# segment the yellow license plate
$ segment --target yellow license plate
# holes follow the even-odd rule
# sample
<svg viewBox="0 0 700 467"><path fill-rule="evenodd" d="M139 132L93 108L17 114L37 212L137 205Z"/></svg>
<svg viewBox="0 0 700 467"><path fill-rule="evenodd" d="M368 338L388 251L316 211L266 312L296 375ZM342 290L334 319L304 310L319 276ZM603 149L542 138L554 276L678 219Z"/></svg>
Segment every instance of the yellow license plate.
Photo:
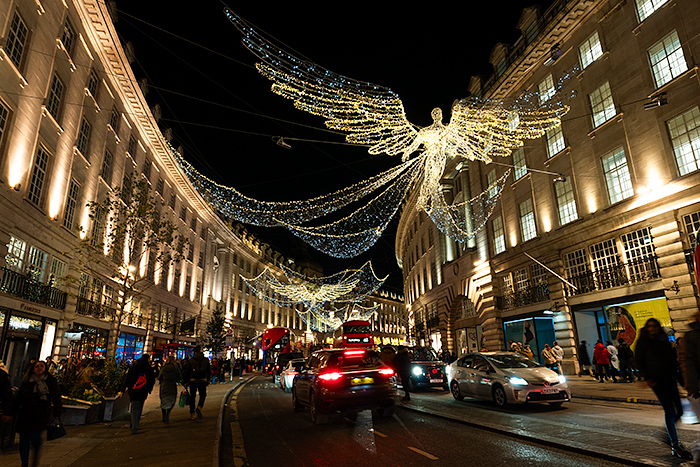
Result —
<svg viewBox="0 0 700 467"><path fill-rule="evenodd" d="M374 381L374 379L369 377L364 377L366 378L354 378L351 380L351 384L354 385L372 384Z"/></svg>

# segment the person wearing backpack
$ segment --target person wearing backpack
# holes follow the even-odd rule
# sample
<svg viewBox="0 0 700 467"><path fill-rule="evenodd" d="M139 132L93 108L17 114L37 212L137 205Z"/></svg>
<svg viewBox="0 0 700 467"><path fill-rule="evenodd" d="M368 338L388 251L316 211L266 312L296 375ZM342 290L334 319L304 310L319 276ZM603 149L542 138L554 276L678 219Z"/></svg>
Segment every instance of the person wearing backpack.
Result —
<svg viewBox="0 0 700 467"><path fill-rule="evenodd" d="M154 386L155 382L155 374L153 368L151 367L148 355L144 354L135 362L129 370L122 384L120 395L127 391L131 402L131 424L132 434L137 434L144 403Z"/></svg>
<svg viewBox="0 0 700 467"><path fill-rule="evenodd" d="M206 388L211 378L211 367L210 363L201 350L201 346L197 345L194 349L194 356L189 360L184 372L183 379L184 383L188 386L190 411L190 420L195 420L195 418L202 418L202 414L201 410L206 398ZM196 393L199 392L199 402L196 401Z"/></svg>

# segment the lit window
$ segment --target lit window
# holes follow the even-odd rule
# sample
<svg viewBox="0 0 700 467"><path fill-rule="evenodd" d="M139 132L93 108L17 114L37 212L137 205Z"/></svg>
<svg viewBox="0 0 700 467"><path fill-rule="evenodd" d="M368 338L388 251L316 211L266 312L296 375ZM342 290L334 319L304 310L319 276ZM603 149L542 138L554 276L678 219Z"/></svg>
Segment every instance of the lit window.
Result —
<svg viewBox="0 0 700 467"><path fill-rule="evenodd" d="M87 86L86 86L89 92L93 98L96 98L97 94L97 90L99 82L98 76L95 70L93 69L90 73L88 80Z"/></svg>
<svg viewBox="0 0 700 467"><path fill-rule="evenodd" d="M610 267L618 265L619 261L617 246L613 239L609 239L602 242L589 246L589 250L594 269L597 271Z"/></svg>
<svg viewBox="0 0 700 467"><path fill-rule="evenodd" d="M105 149L105 153L101 170L101 176L105 182L109 185L111 182L112 166L112 162L113 158L111 152Z"/></svg>
<svg viewBox="0 0 700 467"><path fill-rule="evenodd" d="M88 156L87 151L91 130L91 126L89 122L83 117L80 127L76 144L78 150L87 160Z"/></svg>
<svg viewBox="0 0 700 467"><path fill-rule="evenodd" d="M132 157L132 158L136 156L136 147L137 143L136 139L131 135L128 144L127 151Z"/></svg>
<svg viewBox="0 0 700 467"><path fill-rule="evenodd" d="M687 70L687 65L677 32L674 31L652 46L648 51L650 61L655 83L657 88L667 83Z"/></svg>
<svg viewBox="0 0 700 467"><path fill-rule="evenodd" d="M599 126L611 118L616 115L616 111L609 84L608 82L607 82L589 95L590 102L592 111L593 125L594 128Z"/></svg>
<svg viewBox="0 0 700 467"><path fill-rule="evenodd" d="M602 162L609 199L611 204L621 201L634 195L633 189L624 150L619 148L614 151L602 157Z"/></svg>
<svg viewBox="0 0 700 467"><path fill-rule="evenodd" d="M559 126L546 130L545 134L546 136L548 158L553 157L560 152L565 149L565 143L562 129L560 124Z"/></svg>
<svg viewBox="0 0 700 467"><path fill-rule="evenodd" d="M28 253L26 274L37 282L43 282L47 263L48 255L43 251L33 246L31 246Z"/></svg>
<svg viewBox="0 0 700 467"><path fill-rule="evenodd" d="M61 38L61 41L68 55L71 55L75 34L73 28L70 23L66 20Z"/></svg>
<svg viewBox="0 0 700 467"><path fill-rule="evenodd" d="M579 46L579 53L581 64L581 68L584 69L604 54L602 49L597 30Z"/></svg>
<svg viewBox="0 0 700 467"><path fill-rule="evenodd" d="M112 130L116 133L118 133L119 120L119 116L120 116L119 112L116 108L112 108L110 116L109 124L112 128Z"/></svg>
<svg viewBox="0 0 700 467"><path fill-rule="evenodd" d="M496 178L496 173L495 169L487 173L487 183L490 188L489 189L489 198L491 198L495 197L498 193L498 187L495 185L497 177Z"/></svg>
<svg viewBox="0 0 700 467"><path fill-rule="evenodd" d="M564 257L565 269L566 277L570 279L580 275L584 275L590 270L586 256L586 249L581 249L566 254Z"/></svg>
<svg viewBox="0 0 700 467"><path fill-rule="evenodd" d="M561 226L574 221L578 218L576 203L571 178L567 177L565 181L561 182L555 182L555 190L557 199L559 220Z"/></svg>
<svg viewBox="0 0 700 467"><path fill-rule="evenodd" d="M0 101L0 144L3 140L3 136L5 133L6 127L9 117L9 109L5 106L3 102Z"/></svg>
<svg viewBox="0 0 700 467"><path fill-rule="evenodd" d="M668 1L666 0L635 0L639 19L640 22L644 21L648 17Z"/></svg>
<svg viewBox="0 0 700 467"><path fill-rule="evenodd" d="M71 180L67 196L65 211L64 213L63 226L72 231L73 226L73 222L75 215L75 211L77 204L78 200L79 186L75 180Z"/></svg>
<svg viewBox="0 0 700 467"><path fill-rule="evenodd" d="M28 28L17 12L15 12L8 32L4 48L5 53L10 59L17 69L19 69L22 62L22 58L29 32Z"/></svg>
<svg viewBox="0 0 700 467"><path fill-rule="evenodd" d="M543 103L549 100L555 93L555 89L552 75L550 74L541 82L540 82L538 86L540 103Z"/></svg>
<svg viewBox="0 0 700 467"><path fill-rule="evenodd" d="M39 146L35 162L31 174L29 190L27 197L29 201L38 206L41 204L43 188L48 164L49 154L43 146Z"/></svg>
<svg viewBox="0 0 700 467"><path fill-rule="evenodd" d="M11 235L10 237L10 241L7 245L8 254L5 257L6 267L7 269L22 273L24 257L26 249L26 242Z"/></svg>
<svg viewBox="0 0 700 467"><path fill-rule="evenodd" d="M527 169L524 151L522 147L512 152L513 157L514 175L515 181L523 177L527 174Z"/></svg>
<svg viewBox="0 0 700 467"><path fill-rule="evenodd" d="M532 199L529 199L519 204L520 224L522 236L522 240L526 241L536 237L537 233Z"/></svg>
<svg viewBox="0 0 700 467"><path fill-rule="evenodd" d="M496 73L498 77L502 76L505 72L507 67L507 63L505 58L498 62L496 66Z"/></svg>
<svg viewBox="0 0 700 467"><path fill-rule="evenodd" d="M503 217L499 216L494 218L492 222L493 227L494 243L494 251L496 255L506 250L505 241L505 233L502 218Z"/></svg>
<svg viewBox="0 0 700 467"><path fill-rule="evenodd" d="M700 111L697 106L667 122L675 157L680 175L684 175L698 170L700 163Z"/></svg>
<svg viewBox="0 0 700 467"><path fill-rule="evenodd" d="M47 103L46 107L51 116L57 121L59 120L59 116L61 105L61 101L63 96L64 86L60 79L54 74L51 84Z"/></svg>

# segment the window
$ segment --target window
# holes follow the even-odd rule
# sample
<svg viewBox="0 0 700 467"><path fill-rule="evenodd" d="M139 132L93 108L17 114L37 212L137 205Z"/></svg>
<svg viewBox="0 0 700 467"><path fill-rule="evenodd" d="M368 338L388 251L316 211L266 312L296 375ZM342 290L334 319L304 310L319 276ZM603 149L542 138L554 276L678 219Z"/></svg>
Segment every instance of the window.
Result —
<svg viewBox="0 0 700 467"><path fill-rule="evenodd" d="M520 224L522 236L522 241L526 241L536 237L537 233L532 199L529 199L519 204Z"/></svg>
<svg viewBox="0 0 700 467"><path fill-rule="evenodd" d="M505 58L498 62L495 68L496 68L496 73L498 77L502 76L505 72L507 67L507 63Z"/></svg>
<svg viewBox="0 0 700 467"><path fill-rule="evenodd" d="M594 269L599 270L619 264L619 259L616 242L612 239L610 239L590 246L589 249Z"/></svg>
<svg viewBox="0 0 700 467"><path fill-rule="evenodd" d="M652 46L648 51L650 62L655 83L657 88L662 86L678 76L687 70L687 65L683 53L682 47L676 31L675 30L660 41Z"/></svg>
<svg viewBox="0 0 700 467"><path fill-rule="evenodd" d="M6 268L16 272L21 273L23 269L25 250L26 252L26 242L11 235L10 237L10 241L7 245L8 252L5 258L6 262Z"/></svg>
<svg viewBox="0 0 700 467"><path fill-rule="evenodd" d="M110 114L109 124L112 128L112 130L116 133L118 132L119 122L119 111L115 108L117 107L113 107Z"/></svg>
<svg viewBox="0 0 700 467"><path fill-rule="evenodd" d="M67 20L64 26L63 31L61 37L61 41L68 55L71 55L73 45L75 36L75 32L71 24Z"/></svg>
<svg viewBox="0 0 700 467"><path fill-rule="evenodd" d="M88 160L88 153L87 153L91 130L91 125L83 116L79 130L76 146L79 152Z"/></svg>
<svg viewBox="0 0 700 467"><path fill-rule="evenodd" d="M700 162L700 109L697 106L667 122L675 157L680 175L684 175L698 170Z"/></svg>
<svg viewBox="0 0 700 467"><path fill-rule="evenodd" d="M606 155L602 158L602 162L609 199L611 204L621 201L634 195L634 192L631 181L624 150L619 148L614 151Z"/></svg>
<svg viewBox="0 0 700 467"><path fill-rule="evenodd" d="M103 163L100 174L103 179L108 185L111 183L112 167L113 156L109 150L105 150L105 154L104 156Z"/></svg>
<svg viewBox="0 0 700 467"><path fill-rule="evenodd" d="M531 284L534 286L547 286L548 282L547 271L542 265L536 263L531 265L530 266L530 270Z"/></svg>
<svg viewBox="0 0 700 467"><path fill-rule="evenodd" d="M50 115L58 122L60 114L61 106L61 101L63 96L64 86L63 84L56 74L54 74L49 91L49 94L47 103L46 108Z"/></svg>
<svg viewBox="0 0 700 467"><path fill-rule="evenodd" d="M586 257L586 249L580 249L566 254L564 258L566 277L571 278L588 273L589 271L589 266Z"/></svg>
<svg viewBox="0 0 700 467"><path fill-rule="evenodd" d="M93 221L93 227L90 242L92 246L97 246L101 244L103 239L103 230L104 210L100 209L96 209Z"/></svg>
<svg viewBox="0 0 700 467"><path fill-rule="evenodd" d="M93 98L96 98L99 80L97 73L94 69L92 69L89 76L87 86L86 86L89 92Z"/></svg>
<svg viewBox="0 0 700 467"><path fill-rule="evenodd" d="M578 216L575 198L571 178L567 177L565 181L561 182L555 182L555 189L558 207L558 213L560 225L564 225L576 220Z"/></svg>
<svg viewBox="0 0 700 467"><path fill-rule="evenodd" d="M186 206L182 206L181 208L180 217L181 220L186 223L187 214L187 210Z"/></svg>
<svg viewBox="0 0 700 467"><path fill-rule="evenodd" d="M502 293L506 294L513 293L513 282L512 277L510 274L506 274L502 276L501 275L500 280L501 284L500 284L502 292Z"/></svg>
<svg viewBox="0 0 700 467"><path fill-rule="evenodd" d="M494 218L492 222L493 227L494 243L494 251L496 255L506 250L505 237L505 233L502 218L503 217L499 216Z"/></svg>
<svg viewBox="0 0 700 467"><path fill-rule="evenodd" d="M627 234L622 235L621 238L624 248L625 257L627 261L632 261L636 259L655 255L655 251L651 232L651 228L647 227Z"/></svg>
<svg viewBox="0 0 700 467"><path fill-rule="evenodd" d="M579 55L582 69L584 69L604 54L602 49L597 30L583 42L579 47Z"/></svg>
<svg viewBox="0 0 700 467"><path fill-rule="evenodd" d="M135 157L136 153L136 147L137 143L136 140L133 135L131 135L129 140L127 148L127 152L133 157L131 158Z"/></svg>
<svg viewBox="0 0 700 467"><path fill-rule="evenodd" d="M694 213L683 216L683 219L685 226L686 231L688 235L691 247L695 246L697 238L696 239L696 234L700 228L700 212L694 212Z"/></svg>
<svg viewBox="0 0 700 467"><path fill-rule="evenodd" d="M596 128L611 118L616 115L616 111L608 81L589 95L590 104L592 111L593 127Z"/></svg>
<svg viewBox="0 0 700 467"><path fill-rule="evenodd" d="M639 21L641 22L643 21L662 6L668 1L666 0L635 0Z"/></svg>
<svg viewBox="0 0 700 467"><path fill-rule="evenodd" d="M48 258L47 253L33 246L31 246L28 253L27 268L27 275L37 282L43 282Z"/></svg>
<svg viewBox="0 0 700 467"><path fill-rule="evenodd" d="M0 143L2 143L3 137L9 117L9 109L5 106L3 102L0 101Z"/></svg>
<svg viewBox="0 0 700 467"><path fill-rule="evenodd" d="M199 254L198 263L198 267L203 268L204 266L204 255L203 251L200 251ZM234 278L236 277L234 276L233 276Z"/></svg>
<svg viewBox="0 0 700 467"><path fill-rule="evenodd" d="M528 44L532 43L538 34L539 31L537 22L534 22L526 29L525 34L526 43Z"/></svg>
<svg viewBox="0 0 700 467"><path fill-rule="evenodd" d="M70 230L74 229L73 228L73 223L75 215L75 210L78 202L79 186L77 182L73 179L71 179L67 195L65 211L64 213L63 226Z"/></svg>
<svg viewBox="0 0 700 467"><path fill-rule="evenodd" d="M48 165L49 154L43 146L39 146L39 147L32 171L30 181L29 191L27 197L29 201L38 206L41 204L43 188Z"/></svg>
<svg viewBox="0 0 700 467"><path fill-rule="evenodd" d="M545 134L546 138L548 158L554 157L557 154L565 149L565 142L561 125L557 126L557 127L546 130Z"/></svg>
<svg viewBox="0 0 700 467"><path fill-rule="evenodd" d="M156 186L156 192L162 196L163 195L164 187L164 180L161 178L159 178L157 183Z"/></svg>
<svg viewBox="0 0 700 467"><path fill-rule="evenodd" d="M541 82L540 82L538 86L540 103L543 103L547 101L554 95L556 91L555 89L552 75L550 74Z"/></svg>
<svg viewBox="0 0 700 467"><path fill-rule="evenodd" d="M17 69L20 69L22 61L23 54L29 34L29 29L17 12L15 12L8 32L4 49L6 54Z"/></svg>
<svg viewBox="0 0 700 467"><path fill-rule="evenodd" d="M527 174L527 168L524 151L522 147L517 149L512 153L513 157L514 175L515 180L518 180L523 177Z"/></svg>
<svg viewBox="0 0 700 467"><path fill-rule="evenodd" d="M56 286L62 285L66 270L66 263L55 258L52 258L50 270L49 285Z"/></svg>
<svg viewBox="0 0 700 467"><path fill-rule="evenodd" d="M514 285L516 291L522 291L528 289L529 283L527 272L527 268L523 268L515 271L514 276Z"/></svg>
<svg viewBox="0 0 700 467"><path fill-rule="evenodd" d="M496 181L497 178L495 169L487 173L487 184L490 188L489 187L489 191L488 195L490 199L498 195L498 186L495 185Z"/></svg>
<svg viewBox="0 0 700 467"><path fill-rule="evenodd" d="M190 229L195 232L196 232L197 223L197 219L193 214L190 224Z"/></svg>
<svg viewBox="0 0 700 467"><path fill-rule="evenodd" d="M147 181L148 179L150 182L150 177L152 164L150 160L146 157L144 161L143 174Z"/></svg>
<svg viewBox="0 0 700 467"><path fill-rule="evenodd" d="M169 206L171 208L174 210L175 209L176 199L176 194L173 192L170 197Z"/></svg>

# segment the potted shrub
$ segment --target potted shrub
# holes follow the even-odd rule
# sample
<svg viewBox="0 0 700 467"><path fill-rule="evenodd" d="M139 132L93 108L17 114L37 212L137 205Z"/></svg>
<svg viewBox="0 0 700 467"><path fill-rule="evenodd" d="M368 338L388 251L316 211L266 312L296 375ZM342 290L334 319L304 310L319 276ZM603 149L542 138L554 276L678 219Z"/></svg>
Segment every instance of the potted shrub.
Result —
<svg viewBox="0 0 700 467"><path fill-rule="evenodd" d="M111 358L106 360L100 369L93 374L92 381L92 386L96 392L100 394L104 401L103 409L100 414L100 420L107 421L115 420L124 416L128 413L129 403L129 397L125 394L118 398L119 390L129 368L125 362L118 364L114 358Z"/></svg>

